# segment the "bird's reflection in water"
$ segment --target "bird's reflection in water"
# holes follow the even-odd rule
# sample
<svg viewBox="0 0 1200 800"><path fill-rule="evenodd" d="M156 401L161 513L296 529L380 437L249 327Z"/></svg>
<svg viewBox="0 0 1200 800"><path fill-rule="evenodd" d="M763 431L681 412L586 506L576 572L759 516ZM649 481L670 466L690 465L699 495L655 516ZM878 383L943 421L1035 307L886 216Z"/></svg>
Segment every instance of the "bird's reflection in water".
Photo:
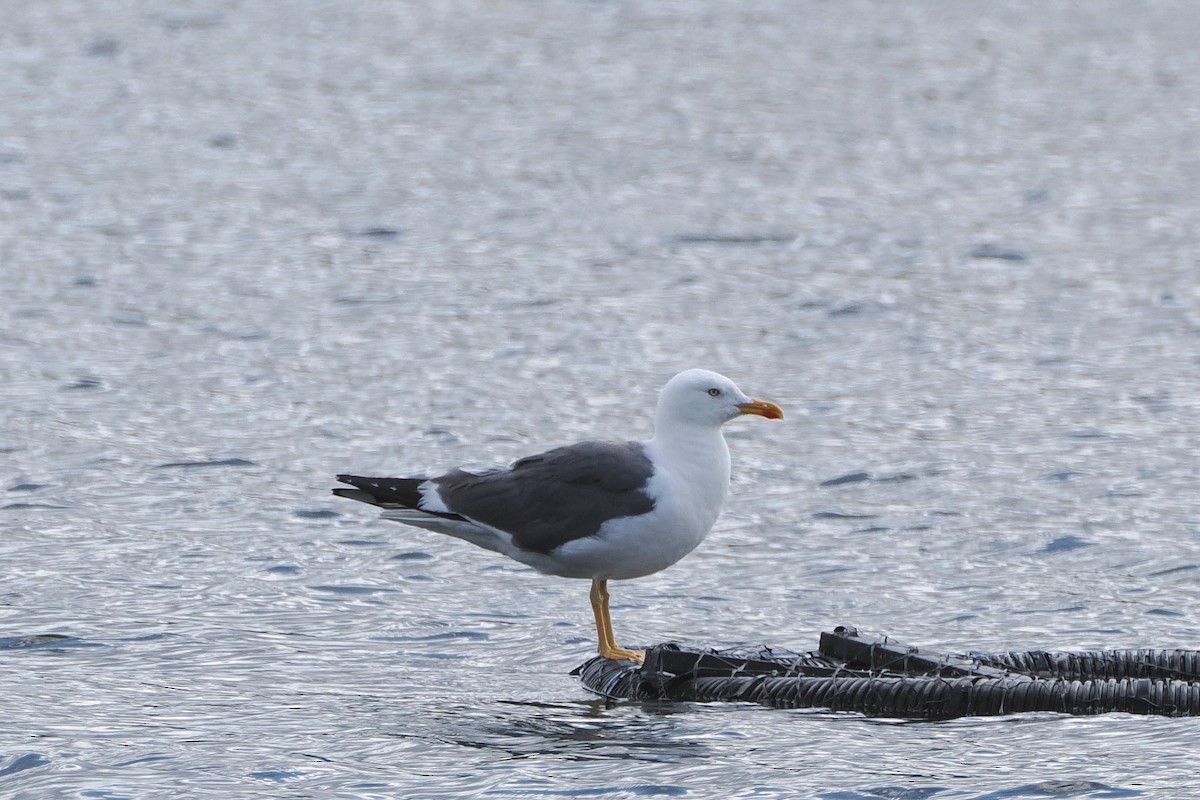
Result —
<svg viewBox="0 0 1200 800"><path fill-rule="evenodd" d="M686 738L687 727L677 725L672 718L693 708L687 704L615 704L602 698L570 702L499 701L482 708L461 707L445 709L425 732L445 742L465 747L500 752L515 760L544 754L575 761L615 759L674 763L710 755L708 745Z"/></svg>

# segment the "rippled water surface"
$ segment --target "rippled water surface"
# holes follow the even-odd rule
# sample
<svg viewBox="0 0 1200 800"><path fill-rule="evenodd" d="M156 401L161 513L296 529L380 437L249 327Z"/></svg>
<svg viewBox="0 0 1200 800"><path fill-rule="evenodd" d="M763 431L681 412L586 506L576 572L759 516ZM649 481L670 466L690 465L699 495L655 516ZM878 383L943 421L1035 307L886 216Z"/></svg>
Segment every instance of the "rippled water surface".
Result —
<svg viewBox="0 0 1200 800"><path fill-rule="evenodd" d="M1037 715L924 724L744 706L604 705L568 674L595 646L585 583L549 578L461 543L377 520L367 508L329 496L333 475L496 463L583 437L646 437L657 387L683 367L714 367L787 409L785 424L749 418L730 424L734 493L711 538L670 571L613 587L616 631L624 643L770 644L802 651L840 622L946 651L1200 646L1195 448L1200 439L1200 271L1195 248L1200 207L1200 16L1191 0L1088 3L688 2L146 2L6 3L0 44L0 795L13 798L754 797L880 798L1199 797L1196 719Z"/></svg>

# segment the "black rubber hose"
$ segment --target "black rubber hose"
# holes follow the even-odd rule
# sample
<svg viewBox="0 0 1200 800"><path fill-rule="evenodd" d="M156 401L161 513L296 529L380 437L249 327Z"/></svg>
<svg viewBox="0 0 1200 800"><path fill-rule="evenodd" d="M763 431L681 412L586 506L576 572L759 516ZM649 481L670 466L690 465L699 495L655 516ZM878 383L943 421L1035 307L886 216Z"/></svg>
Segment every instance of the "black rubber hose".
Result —
<svg viewBox="0 0 1200 800"><path fill-rule="evenodd" d="M1010 652L994 654L969 653L969 657L984 665L1000 668L1031 676L1080 680L1135 678L1166 679L1200 681L1200 651L1172 649L1139 649L1059 653L1043 651Z"/></svg>
<svg viewBox="0 0 1200 800"><path fill-rule="evenodd" d="M965 677L849 675L830 677L743 675L694 677L645 673L633 664L595 658L578 671L586 688L613 699L697 702L749 702L782 708L819 708L885 717L945 719L968 715L986 716L1028 712L1054 712L1081 715L1115 712L1177 716L1200 715L1200 685L1192 681L1155 677L1110 677L1079 680L1072 677ZM1015 668L1019 663L1046 674L1185 672L1170 656L1146 655L1153 651L1115 651L1131 655L1114 657L1110 654L1049 654L1040 652L987 657L994 663Z"/></svg>

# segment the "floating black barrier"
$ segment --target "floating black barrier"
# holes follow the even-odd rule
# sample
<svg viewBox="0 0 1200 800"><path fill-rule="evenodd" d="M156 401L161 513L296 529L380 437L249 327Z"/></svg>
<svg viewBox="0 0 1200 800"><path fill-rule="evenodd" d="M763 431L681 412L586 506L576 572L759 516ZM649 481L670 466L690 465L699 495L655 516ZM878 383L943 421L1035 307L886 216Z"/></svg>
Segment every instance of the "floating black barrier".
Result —
<svg viewBox="0 0 1200 800"><path fill-rule="evenodd" d="M898 644L885 637L863 637L854 628L843 626L822 634L818 652L803 655L764 648L750 650L692 651L668 643L649 649L644 665L595 657L574 671L588 690L614 700L705 702L752 702L780 708L821 708L833 711L854 711L872 716L932 719L1042 711L1084 715L1112 712L1181 716L1200 715L1200 651L1147 649L1077 652L1028 651L993 654L970 653L960 656L933 653Z"/></svg>

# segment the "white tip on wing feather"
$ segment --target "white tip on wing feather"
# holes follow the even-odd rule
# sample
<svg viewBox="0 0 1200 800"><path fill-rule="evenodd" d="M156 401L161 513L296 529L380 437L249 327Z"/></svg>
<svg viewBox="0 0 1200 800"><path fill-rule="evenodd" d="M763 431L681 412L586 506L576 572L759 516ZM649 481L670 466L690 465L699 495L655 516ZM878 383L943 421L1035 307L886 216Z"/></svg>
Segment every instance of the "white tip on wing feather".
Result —
<svg viewBox="0 0 1200 800"><path fill-rule="evenodd" d="M454 513L446 505L442 499L438 490L437 484L432 481L426 481L417 488L421 492L420 510L436 513Z"/></svg>

